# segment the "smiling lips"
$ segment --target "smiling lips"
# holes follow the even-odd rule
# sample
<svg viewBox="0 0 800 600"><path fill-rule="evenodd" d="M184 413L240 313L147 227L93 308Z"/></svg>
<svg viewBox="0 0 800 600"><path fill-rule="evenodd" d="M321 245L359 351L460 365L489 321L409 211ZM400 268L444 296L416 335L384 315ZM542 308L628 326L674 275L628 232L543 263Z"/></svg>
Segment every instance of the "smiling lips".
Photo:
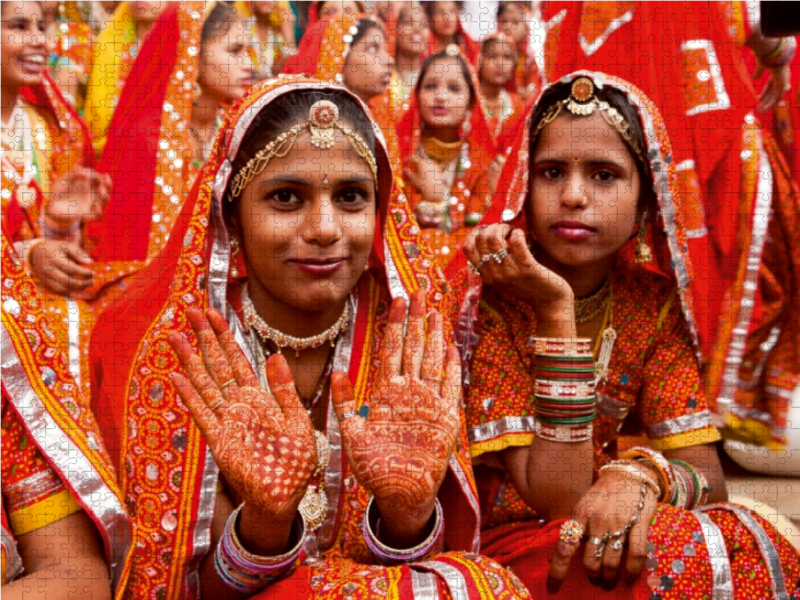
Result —
<svg viewBox="0 0 800 600"><path fill-rule="evenodd" d="M579 221L565 220L561 220L552 224L549 229L557 236L563 239L572 240L579 240L587 238L596 233L596 229Z"/></svg>
<svg viewBox="0 0 800 600"><path fill-rule="evenodd" d="M24 70L28 73L40 73L44 70L45 58L44 54L29 54L31 55L19 56L17 60Z"/></svg>
<svg viewBox="0 0 800 600"><path fill-rule="evenodd" d="M310 274L323 277L332 275L343 267L347 260L347 257L307 257L305 258L300 258L287 261L289 264L302 271Z"/></svg>

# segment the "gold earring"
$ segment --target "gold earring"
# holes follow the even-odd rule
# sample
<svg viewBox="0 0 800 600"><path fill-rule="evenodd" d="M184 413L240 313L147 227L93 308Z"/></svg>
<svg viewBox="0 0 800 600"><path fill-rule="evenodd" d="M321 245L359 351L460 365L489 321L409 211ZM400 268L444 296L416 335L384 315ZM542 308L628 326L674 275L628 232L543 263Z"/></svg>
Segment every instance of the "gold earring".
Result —
<svg viewBox="0 0 800 600"><path fill-rule="evenodd" d="M646 236L646 226L647 218L645 212L640 220L637 246L635 252L635 261L640 264L645 263L650 263L652 260L652 251L647 243Z"/></svg>

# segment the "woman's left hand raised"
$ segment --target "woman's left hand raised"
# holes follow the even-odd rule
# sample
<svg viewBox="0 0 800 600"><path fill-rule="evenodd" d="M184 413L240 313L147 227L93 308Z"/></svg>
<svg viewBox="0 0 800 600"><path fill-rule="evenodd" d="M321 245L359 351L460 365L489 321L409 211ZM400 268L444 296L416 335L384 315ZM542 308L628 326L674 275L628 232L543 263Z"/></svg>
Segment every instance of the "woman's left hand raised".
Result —
<svg viewBox="0 0 800 600"><path fill-rule="evenodd" d="M455 347L448 348L445 363L445 342L442 316L436 311L429 314L426 337L425 316L425 293L416 293L412 298L406 334L403 338L403 323L406 304L402 297L393 301L381 352L381 367L373 387L366 419L359 416L351 382L345 373L335 372L332 381L332 398L340 422L344 446L358 481L374 494L381 516L381 537L385 543L399 548L411 546L421 541L433 510L437 492L445 476L458 434L459 416L458 406L461 390L460 360Z"/></svg>

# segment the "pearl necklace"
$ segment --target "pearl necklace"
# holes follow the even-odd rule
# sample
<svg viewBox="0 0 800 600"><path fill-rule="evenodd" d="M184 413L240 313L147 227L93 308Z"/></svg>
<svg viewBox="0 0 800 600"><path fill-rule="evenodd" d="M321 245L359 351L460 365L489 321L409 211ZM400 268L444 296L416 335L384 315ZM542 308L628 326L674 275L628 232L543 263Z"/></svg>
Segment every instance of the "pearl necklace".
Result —
<svg viewBox="0 0 800 600"><path fill-rule="evenodd" d="M277 346L277 352L281 353L282 347L289 347L295 351L295 356L299 356L300 351L312 348L316 348L327 342L334 346L334 342L347 325L350 315L350 307L349 302L346 303L343 313L332 326L320 334L304 338L299 338L285 334L269 326L256 311L245 285L242 291L242 305L245 325L254 330L264 342L271 341Z"/></svg>

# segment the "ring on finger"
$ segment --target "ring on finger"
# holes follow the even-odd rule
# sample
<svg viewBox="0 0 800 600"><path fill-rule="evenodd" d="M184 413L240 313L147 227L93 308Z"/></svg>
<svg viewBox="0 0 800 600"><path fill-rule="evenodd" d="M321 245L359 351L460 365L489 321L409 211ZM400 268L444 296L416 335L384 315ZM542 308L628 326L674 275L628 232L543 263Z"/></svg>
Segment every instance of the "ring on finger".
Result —
<svg viewBox="0 0 800 600"><path fill-rule="evenodd" d="M560 533L560 540L571 546L578 545L584 534L584 529L582 525L574 519L570 519L561 526Z"/></svg>
<svg viewBox="0 0 800 600"><path fill-rule="evenodd" d="M225 388L237 382L233 378L229 380L220 385L219 388L222 392Z"/></svg>
<svg viewBox="0 0 800 600"><path fill-rule="evenodd" d="M595 536L595 537L590 538L588 542L586 542L590 545L605 545L605 541L604 540L600 538Z"/></svg>
<svg viewBox="0 0 800 600"><path fill-rule="evenodd" d="M347 419L355 416L359 414L359 412L357 411L348 411L341 415L341 421L345 421Z"/></svg>
<svg viewBox="0 0 800 600"><path fill-rule="evenodd" d="M492 255L495 261L498 265L502 264L502 263L509 254L508 248L504 247L497 252Z"/></svg>
<svg viewBox="0 0 800 600"><path fill-rule="evenodd" d="M218 397L216 402L212 405L208 405L208 408L213 411L217 409L221 406L223 402L223 398L222 397Z"/></svg>
<svg viewBox="0 0 800 600"><path fill-rule="evenodd" d="M608 544L608 547L615 551L623 550L622 549L625 543L620 539L616 539L616 540Z"/></svg>

